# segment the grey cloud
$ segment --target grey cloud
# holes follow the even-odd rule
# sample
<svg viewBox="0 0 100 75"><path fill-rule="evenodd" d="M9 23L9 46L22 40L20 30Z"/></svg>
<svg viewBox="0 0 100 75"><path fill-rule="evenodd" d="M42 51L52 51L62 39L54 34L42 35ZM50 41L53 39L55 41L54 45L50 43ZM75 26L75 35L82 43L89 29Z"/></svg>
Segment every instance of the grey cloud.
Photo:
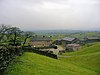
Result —
<svg viewBox="0 0 100 75"><path fill-rule="evenodd" d="M100 9L100 1L98 0L0 0L0 23L9 24L13 25L18 26L22 29L32 30L37 29L87 29L100 28L100 13L99 15Z"/></svg>

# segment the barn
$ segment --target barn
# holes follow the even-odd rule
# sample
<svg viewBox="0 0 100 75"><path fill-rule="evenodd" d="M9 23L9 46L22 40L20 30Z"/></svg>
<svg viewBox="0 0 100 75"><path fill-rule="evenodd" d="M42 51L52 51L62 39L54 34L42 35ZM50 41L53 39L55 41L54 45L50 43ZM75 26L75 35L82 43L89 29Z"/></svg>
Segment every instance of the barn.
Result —
<svg viewBox="0 0 100 75"><path fill-rule="evenodd" d="M100 37L86 37L85 40L86 43L96 42L100 42Z"/></svg>
<svg viewBox="0 0 100 75"><path fill-rule="evenodd" d="M79 50L81 46L78 44L74 44L76 43L72 44L67 44L66 46L66 50L69 51L75 51Z"/></svg>
<svg viewBox="0 0 100 75"><path fill-rule="evenodd" d="M77 38L74 38L66 37L62 39L62 45L65 46L68 44L79 43L81 41Z"/></svg>
<svg viewBox="0 0 100 75"><path fill-rule="evenodd" d="M42 36L34 36L30 38L30 43L28 44L32 47L46 47L50 45L51 43L52 45L52 41L50 37Z"/></svg>

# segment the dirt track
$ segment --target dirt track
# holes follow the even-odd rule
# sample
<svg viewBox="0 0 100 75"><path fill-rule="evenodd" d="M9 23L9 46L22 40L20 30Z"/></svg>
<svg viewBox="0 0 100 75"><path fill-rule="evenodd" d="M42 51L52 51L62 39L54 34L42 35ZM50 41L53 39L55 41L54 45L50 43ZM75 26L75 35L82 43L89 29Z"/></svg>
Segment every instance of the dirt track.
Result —
<svg viewBox="0 0 100 75"><path fill-rule="evenodd" d="M57 49L52 48L50 49L49 50L49 51L53 51L53 53L58 55L59 51L65 50L64 49L64 48L60 46L57 45Z"/></svg>

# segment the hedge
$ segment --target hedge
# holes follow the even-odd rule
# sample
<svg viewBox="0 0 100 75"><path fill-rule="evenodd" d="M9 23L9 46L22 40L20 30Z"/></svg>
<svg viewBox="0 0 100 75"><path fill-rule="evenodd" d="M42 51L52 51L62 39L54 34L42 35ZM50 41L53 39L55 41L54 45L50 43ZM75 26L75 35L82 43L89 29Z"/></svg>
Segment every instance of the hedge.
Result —
<svg viewBox="0 0 100 75"><path fill-rule="evenodd" d="M13 59L17 56L21 55L23 52L22 48L21 47L9 46L4 47L6 46L0 46L0 75L4 75L3 74L6 68L11 61Z"/></svg>

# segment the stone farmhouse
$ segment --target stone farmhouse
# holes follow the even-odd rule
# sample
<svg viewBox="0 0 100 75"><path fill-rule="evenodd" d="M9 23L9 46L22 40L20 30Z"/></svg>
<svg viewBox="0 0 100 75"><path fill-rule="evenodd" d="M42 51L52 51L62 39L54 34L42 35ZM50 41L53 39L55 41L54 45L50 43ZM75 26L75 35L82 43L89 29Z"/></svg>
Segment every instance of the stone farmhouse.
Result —
<svg viewBox="0 0 100 75"><path fill-rule="evenodd" d="M86 37L84 41L84 42L88 43L95 42L100 42L100 37Z"/></svg>
<svg viewBox="0 0 100 75"><path fill-rule="evenodd" d="M52 39L51 41L50 37L42 36L34 36L30 38L30 43L28 44L32 47L46 47L50 45L51 43L52 45Z"/></svg>
<svg viewBox="0 0 100 75"><path fill-rule="evenodd" d="M65 46L68 44L79 43L80 41L80 40L76 38L72 38L66 37L62 39L62 45Z"/></svg>

